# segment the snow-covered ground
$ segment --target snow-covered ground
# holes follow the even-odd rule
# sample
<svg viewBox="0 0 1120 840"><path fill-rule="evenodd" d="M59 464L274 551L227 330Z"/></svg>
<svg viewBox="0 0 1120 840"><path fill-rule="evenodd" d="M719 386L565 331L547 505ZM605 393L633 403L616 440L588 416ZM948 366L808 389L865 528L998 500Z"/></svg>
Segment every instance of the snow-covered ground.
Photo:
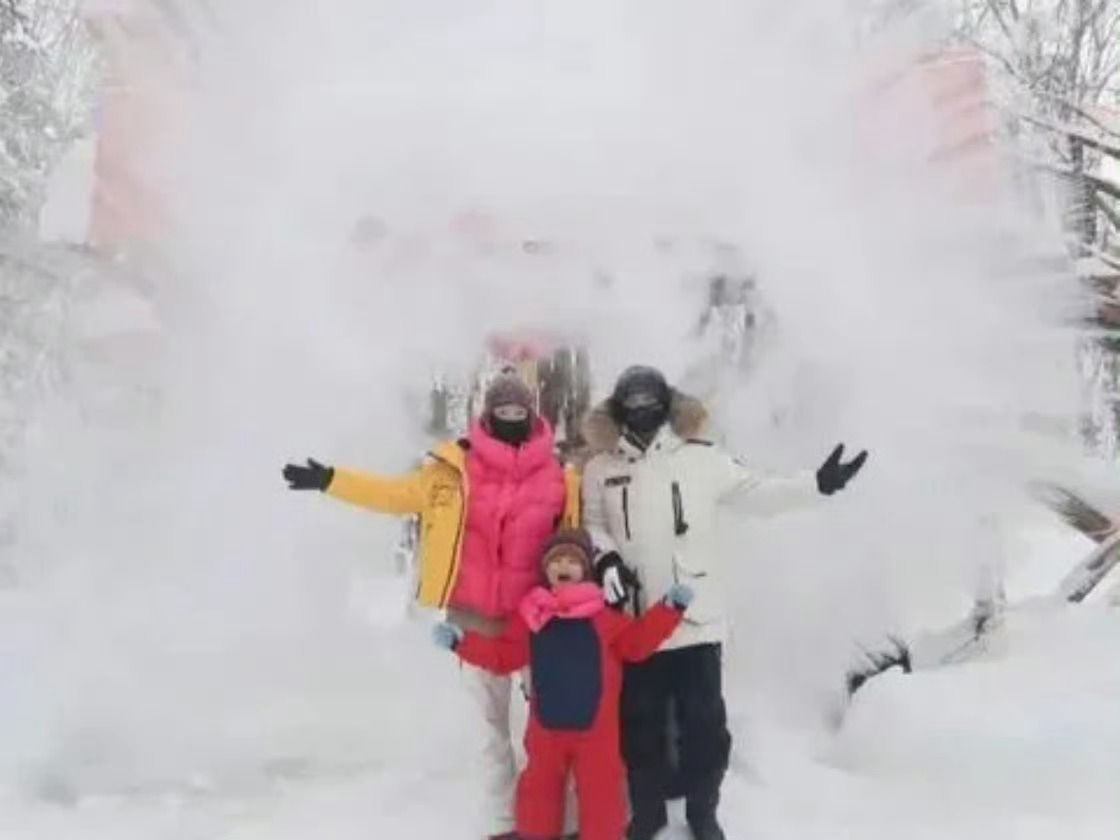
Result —
<svg viewBox="0 0 1120 840"><path fill-rule="evenodd" d="M891 672L861 690L838 734L784 725L757 700L733 705L737 743L735 767L726 785L724 812L730 837L878 840L903 836L921 840L1114 838L1120 830L1120 805L1115 794L1120 777L1120 610L1087 606L1016 628L1001 658L906 676ZM220 784L200 776L180 786L85 796L68 802L65 790L40 789L38 800L11 796L0 806L0 836L44 840L294 840L311 836L344 840L385 836L472 837L472 745L455 732L460 710L452 685L454 664L417 650L412 664L424 677L389 681L385 692L412 697L409 714L393 719L384 708L370 709L371 724L389 747L381 759L318 766L279 756L267 771ZM326 704L316 706L317 717L329 717L335 710Z"/></svg>

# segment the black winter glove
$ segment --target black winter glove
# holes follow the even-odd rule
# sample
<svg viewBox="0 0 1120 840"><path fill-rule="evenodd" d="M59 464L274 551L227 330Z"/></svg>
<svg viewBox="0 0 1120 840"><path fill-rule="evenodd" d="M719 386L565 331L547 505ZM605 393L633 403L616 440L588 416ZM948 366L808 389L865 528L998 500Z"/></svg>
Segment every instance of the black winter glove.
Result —
<svg viewBox="0 0 1120 840"><path fill-rule="evenodd" d="M831 495L842 488L860 471L868 457L868 452L864 449L854 458L846 463L841 461L845 444L838 444L816 473L818 489L824 495Z"/></svg>
<svg viewBox="0 0 1120 840"><path fill-rule="evenodd" d="M616 551L610 551L599 557L595 564L595 577L598 584L603 590L605 599L609 606L615 607L624 604L630 593L638 587L639 583L636 575L622 560L621 556Z"/></svg>
<svg viewBox="0 0 1120 840"><path fill-rule="evenodd" d="M334 469L323 465L314 460L309 458L306 466L287 464L283 470L283 475L291 490L314 490L325 491L333 481Z"/></svg>

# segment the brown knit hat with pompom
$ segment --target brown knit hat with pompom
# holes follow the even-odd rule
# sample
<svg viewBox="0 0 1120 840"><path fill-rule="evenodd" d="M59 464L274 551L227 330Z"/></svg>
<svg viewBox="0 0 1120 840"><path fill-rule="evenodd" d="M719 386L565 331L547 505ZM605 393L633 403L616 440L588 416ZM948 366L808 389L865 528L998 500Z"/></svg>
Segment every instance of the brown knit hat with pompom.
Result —
<svg viewBox="0 0 1120 840"><path fill-rule="evenodd" d="M583 560L584 574L584 580L593 581L593 560L595 553L594 545L587 531L581 528L565 528L559 530L551 537L542 550L541 559L542 573L552 557L561 554L578 555Z"/></svg>

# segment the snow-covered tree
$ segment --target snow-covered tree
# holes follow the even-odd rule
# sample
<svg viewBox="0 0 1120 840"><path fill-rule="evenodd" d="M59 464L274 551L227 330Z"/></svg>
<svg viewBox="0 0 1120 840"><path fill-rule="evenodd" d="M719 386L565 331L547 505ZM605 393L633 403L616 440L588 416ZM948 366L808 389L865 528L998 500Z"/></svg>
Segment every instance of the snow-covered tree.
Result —
<svg viewBox="0 0 1120 840"><path fill-rule="evenodd" d="M957 0L959 20L958 37L987 53L1006 76L1012 96L1009 107L1017 134L1034 136L1046 152L1030 162L1063 176L1069 182L1066 224L1082 246L1080 257L1117 244L1120 192L1120 179L1108 172L1108 159L1120 164L1120 125L1110 124L1109 112L1120 116L1120 3L1115 0Z"/></svg>
<svg viewBox="0 0 1120 840"><path fill-rule="evenodd" d="M46 181L52 169L72 141L88 130L91 118L91 88L97 56L81 16L78 0L0 0L0 233L22 232L30 227L44 199Z"/></svg>
<svg viewBox="0 0 1120 840"><path fill-rule="evenodd" d="M1027 179L1040 205L1047 203L1039 193L1056 184L1061 219L1078 272L1098 304L1093 326L1101 331L1090 341L1086 356L1086 373L1099 396L1086 421L1086 435L1093 447L1115 454L1120 430L1120 0L949 0L957 18L955 37L987 54L1003 84L1005 123L1026 168L1036 175Z"/></svg>

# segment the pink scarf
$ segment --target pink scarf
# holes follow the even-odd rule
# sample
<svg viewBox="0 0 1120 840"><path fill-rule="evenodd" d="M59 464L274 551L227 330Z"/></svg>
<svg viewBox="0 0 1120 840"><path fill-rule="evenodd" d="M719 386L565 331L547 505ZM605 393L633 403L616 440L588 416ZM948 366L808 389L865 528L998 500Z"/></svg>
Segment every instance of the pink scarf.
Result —
<svg viewBox="0 0 1120 840"><path fill-rule="evenodd" d="M539 586L530 591L520 603L519 613L532 632L536 633L555 617L566 618L590 618L605 608L602 590L594 583L582 582L571 584L564 584L552 590Z"/></svg>

